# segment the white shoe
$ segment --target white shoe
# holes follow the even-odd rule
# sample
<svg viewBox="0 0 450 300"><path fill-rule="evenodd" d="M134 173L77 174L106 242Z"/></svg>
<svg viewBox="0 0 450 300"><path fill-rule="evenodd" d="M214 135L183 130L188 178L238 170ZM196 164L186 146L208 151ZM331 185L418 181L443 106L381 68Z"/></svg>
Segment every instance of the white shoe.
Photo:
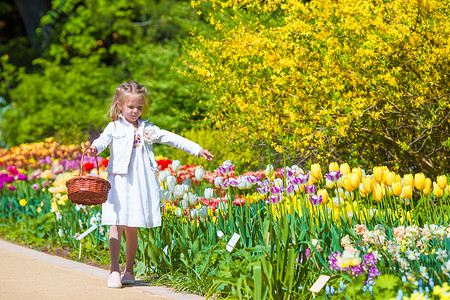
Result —
<svg viewBox="0 0 450 300"><path fill-rule="evenodd" d="M113 288L121 288L122 286L121 278L120 277L120 273L116 271L112 272L111 272L108 279L108 287Z"/></svg>

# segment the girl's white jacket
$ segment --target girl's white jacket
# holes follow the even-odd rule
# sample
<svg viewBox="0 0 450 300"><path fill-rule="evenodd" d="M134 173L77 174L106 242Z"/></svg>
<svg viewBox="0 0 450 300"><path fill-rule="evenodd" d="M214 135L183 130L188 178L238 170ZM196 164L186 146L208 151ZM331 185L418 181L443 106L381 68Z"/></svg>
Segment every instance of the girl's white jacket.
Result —
<svg viewBox="0 0 450 300"><path fill-rule="evenodd" d="M127 174L130 160L133 149L134 135L134 126L125 120L122 114L119 120L109 123L99 137L91 144L97 148L97 153L100 153L109 146L110 150L110 156L108 165L105 171L115 174ZM139 119L138 131L144 141L143 132L150 132L150 139L145 139L145 142L141 144L147 151L151 166L156 171L158 171L157 164L153 152L153 143L159 143L166 144L184 151L194 156L198 156L202 147L196 143L166 130L163 130L147 121Z"/></svg>

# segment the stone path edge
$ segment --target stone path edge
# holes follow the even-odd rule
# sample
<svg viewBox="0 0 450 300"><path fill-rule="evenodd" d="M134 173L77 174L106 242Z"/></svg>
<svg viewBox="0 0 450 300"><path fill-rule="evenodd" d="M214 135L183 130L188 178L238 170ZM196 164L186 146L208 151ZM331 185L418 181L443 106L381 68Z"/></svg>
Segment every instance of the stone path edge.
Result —
<svg viewBox="0 0 450 300"><path fill-rule="evenodd" d="M109 271L82 263L57 256L48 254L19 245L0 239L0 247L10 251L29 256L39 260L70 269L89 274L100 277L105 279L105 285L107 279L109 276ZM142 290L177 300L200 300L205 298L197 295L182 293L177 293L168 287L160 286L156 286L136 285L132 287Z"/></svg>

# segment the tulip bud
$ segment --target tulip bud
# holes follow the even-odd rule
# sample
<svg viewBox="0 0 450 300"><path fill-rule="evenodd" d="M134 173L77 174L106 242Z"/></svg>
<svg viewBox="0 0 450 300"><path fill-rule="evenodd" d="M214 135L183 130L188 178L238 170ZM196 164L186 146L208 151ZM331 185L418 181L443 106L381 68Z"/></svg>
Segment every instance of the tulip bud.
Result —
<svg viewBox="0 0 450 300"><path fill-rule="evenodd" d="M350 176L350 184L352 185L353 189L355 189L359 187L360 181L359 176L357 174L353 173L351 173Z"/></svg>
<svg viewBox="0 0 450 300"><path fill-rule="evenodd" d="M394 182L396 177L395 173L391 172L388 172L386 178L386 184L391 187Z"/></svg>
<svg viewBox="0 0 450 300"><path fill-rule="evenodd" d="M443 175L441 175L437 177L437 184L443 191L447 186L447 177Z"/></svg>
<svg viewBox="0 0 450 300"><path fill-rule="evenodd" d="M330 162L329 168L329 172L334 171L336 172L340 170L340 168L337 162L332 162L331 164Z"/></svg>
<svg viewBox="0 0 450 300"><path fill-rule="evenodd" d="M379 183L381 183L383 181L383 177L384 171L382 167L374 167L373 170L374 179Z"/></svg>
<svg viewBox="0 0 450 300"><path fill-rule="evenodd" d="M374 185L374 181L372 177L368 177L368 176L364 178L362 182L363 183L364 191L367 194L371 193L373 189Z"/></svg>
<svg viewBox="0 0 450 300"><path fill-rule="evenodd" d="M412 174L405 174L403 178L403 184L404 186L408 185L412 187L414 186L414 176L413 178Z"/></svg>
<svg viewBox="0 0 450 300"><path fill-rule="evenodd" d="M169 191L164 189L160 189L160 198L162 202L168 202L170 199L170 195L171 195Z"/></svg>
<svg viewBox="0 0 450 300"><path fill-rule="evenodd" d="M431 193L432 183L431 179L430 178L426 178L425 181L425 188L423 190L423 194L425 195L429 195Z"/></svg>
<svg viewBox="0 0 450 300"><path fill-rule="evenodd" d="M172 169L174 172L178 172L180 168L180 161L178 160L173 160L172 163Z"/></svg>
<svg viewBox="0 0 450 300"><path fill-rule="evenodd" d="M209 200L213 198L213 194L214 190L211 188L206 188L204 192L204 194L205 198Z"/></svg>
<svg viewBox="0 0 450 300"><path fill-rule="evenodd" d="M433 182L433 194L437 197L442 197L443 195L443 189L441 189L439 185L435 182Z"/></svg>
<svg viewBox="0 0 450 300"><path fill-rule="evenodd" d="M423 173L416 173L414 177L414 184L416 189L421 190L425 189L426 185L425 176Z"/></svg>
<svg viewBox="0 0 450 300"><path fill-rule="evenodd" d="M359 181L360 182L361 182L363 177L364 177L363 174L363 170L359 167L355 168L353 168L352 171L352 173L354 173L358 175ZM364 174L365 176L365 173Z"/></svg>
<svg viewBox="0 0 450 300"><path fill-rule="evenodd" d="M173 192L174 190L175 185L177 184L177 180L175 176L170 175L166 177L168 178L166 180L167 184L167 187L170 192Z"/></svg>
<svg viewBox="0 0 450 300"><path fill-rule="evenodd" d="M273 176L274 172L274 168L272 164L268 164L265 170L265 174L267 178L271 178Z"/></svg>
<svg viewBox="0 0 450 300"><path fill-rule="evenodd" d="M392 183L392 188L394 195L399 196L402 194L402 183L399 181L395 182Z"/></svg>
<svg viewBox="0 0 450 300"><path fill-rule="evenodd" d="M351 170L348 164L346 163L342 164L341 163L340 170L341 172L344 176L350 173L351 171Z"/></svg>
<svg viewBox="0 0 450 300"><path fill-rule="evenodd" d="M412 186L410 185L406 185L404 186L403 187L403 188L401 196L402 199L411 199L412 197Z"/></svg>
<svg viewBox="0 0 450 300"><path fill-rule="evenodd" d="M203 218L207 218L208 216L208 210L207 206L203 206L202 208L198 210L198 213L199 217Z"/></svg>
<svg viewBox="0 0 450 300"><path fill-rule="evenodd" d="M195 171L195 177L197 181L201 181L203 178L204 171L203 168L197 168Z"/></svg>
<svg viewBox="0 0 450 300"><path fill-rule="evenodd" d="M182 198L185 192L185 188L181 185L175 185L173 193L175 197L179 199Z"/></svg>
<svg viewBox="0 0 450 300"><path fill-rule="evenodd" d="M219 187L221 183L222 185L223 181L223 178L219 176L217 177L215 177L214 180L214 185L217 187Z"/></svg>
<svg viewBox="0 0 450 300"><path fill-rule="evenodd" d="M347 175L342 178L342 184L345 190L349 192L353 191L354 189L353 185L351 184L350 175L350 174Z"/></svg>
<svg viewBox="0 0 450 300"><path fill-rule="evenodd" d="M316 179L318 180L322 179L322 175L321 168L319 164L313 164L311 167L312 176Z"/></svg>
<svg viewBox="0 0 450 300"><path fill-rule="evenodd" d="M373 192L373 197L375 201L380 202L381 202L382 199L384 195L384 190L380 184L376 184L374 187Z"/></svg>
<svg viewBox="0 0 450 300"><path fill-rule="evenodd" d="M189 207L188 202L187 200L181 200L181 205L183 210L187 209Z"/></svg>
<svg viewBox="0 0 450 300"><path fill-rule="evenodd" d="M159 179L161 183L164 183L166 180L168 176L169 174L170 176L170 172L167 170L162 170L164 171L160 171L159 174Z"/></svg>
<svg viewBox="0 0 450 300"><path fill-rule="evenodd" d="M317 194L319 195L317 196L322 196L322 204L326 204L328 200L329 196L327 190L324 189L320 189Z"/></svg>
<svg viewBox="0 0 450 300"><path fill-rule="evenodd" d="M175 215L179 217L182 215L182 210L178 207L176 207L175 210Z"/></svg>

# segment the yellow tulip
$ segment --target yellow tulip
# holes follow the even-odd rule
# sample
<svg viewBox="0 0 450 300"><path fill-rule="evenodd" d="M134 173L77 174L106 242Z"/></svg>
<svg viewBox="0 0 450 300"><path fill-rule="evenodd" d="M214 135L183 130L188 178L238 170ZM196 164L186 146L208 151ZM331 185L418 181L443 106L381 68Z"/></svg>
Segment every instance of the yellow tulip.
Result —
<svg viewBox="0 0 450 300"><path fill-rule="evenodd" d="M323 176L322 175L321 168L319 164L313 164L311 167L312 176L316 179L318 180L322 179Z"/></svg>
<svg viewBox="0 0 450 300"><path fill-rule="evenodd" d="M363 176L362 171L360 167L356 167L358 168L353 168L352 173L354 173L358 175L360 183L362 180Z"/></svg>
<svg viewBox="0 0 450 300"><path fill-rule="evenodd" d="M399 181L392 183L392 188L394 195L399 196L401 195L402 191L402 183Z"/></svg>
<svg viewBox="0 0 450 300"><path fill-rule="evenodd" d="M442 175L438 176L436 181L439 187L443 190L447 187L447 177Z"/></svg>
<svg viewBox="0 0 450 300"><path fill-rule="evenodd" d="M383 176L384 172L383 167L374 167L373 170L374 179L379 183L381 183L383 180Z"/></svg>
<svg viewBox="0 0 450 300"><path fill-rule="evenodd" d="M354 173L351 173L350 176L350 183L354 189L358 188L360 184L360 179L358 175Z"/></svg>
<svg viewBox="0 0 450 300"><path fill-rule="evenodd" d="M20 207L21 206L23 207L27 205L27 200L26 199L23 199L19 200Z"/></svg>
<svg viewBox="0 0 450 300"><path fill-rule="evenodd" d="M435 182L433 182L433 194L437 197L442 197L443 195L443 189L441 189L439 185Z"/></svg>
<svg viewBox="0 0 450 300"><path fill-rule="evenodd" d="M340 170L342 174L342 175L346 175L350 173L351 171L351 170L348 164L346 163L342 164L341 163Z"/></svg>
<svg viewBox="0 0 450 300"><path fill-rule="evenodd" d="M380 184L376 184L373 189L373 197L375 201L380 202L381 202L382 199L384 195L384 190Z"/></svg>
<svg viewBox="0 0 450 300"><path fill-rule="evenodd" d="M336 172L340 170L339 166L337 162L332 162L331 164L330 162L329 168L329 172L333 171L337 171Z"/></svg>
<svg viewBox="0 0 450 300"><path fill-rule="evenodd" d="M415 188L422 191L426 186L425 175L422 173L418 173L414 175L414 182Z"/></svg>
<svg viewBox="0 0 450 300"><path fill-rule="evenodd" d="M364 177L362 181L365 193L368 194L372 192L374 185L374 179L371 177Z"/></svg>
<svg viewBox="0 0 450 300"><path fill-rule="evenodd" d="M405 185L403 188L402 198L405 199L411 199L412 197L412 186L410 185Z"/></svg>
<svg viewBox="0 0 450 300"><path fill-rule="evenodd" d="M430 178L426 178L425 181L425 188L423 190L423 194L425 195L429 195L431 192L432 183Z"/></svg>
<svg viewBox="0 0 450 300"><path fill-rule="evenodd" d="M323 189L320 189L317 193L318 196L322 195L322 204L326 204L329 198L329 196L327 190Z"/></svg>
<svg viewBox="0 0 450 300"><path fill-rule="evenodd" d="M353 191L355 189L352 185L351 182L350 177L351 176L347 175L343 177L342 178L342 183L345 190L349 192Z"/></svg>
<svg viewBox="0 0 450 300"><path fill-rule="evenodd" d="M386 178L386 184L391 187L394 182L396 178L396 174L392 172L388 172Z"/></svg>
<svg viewBox="0 0 450 300"><path fill-rule="evenodd" d="M408 185L409 186L413 187L414 185L414 178L412 174L405 174L403 178L403 185L406 186Z"/></svg>

